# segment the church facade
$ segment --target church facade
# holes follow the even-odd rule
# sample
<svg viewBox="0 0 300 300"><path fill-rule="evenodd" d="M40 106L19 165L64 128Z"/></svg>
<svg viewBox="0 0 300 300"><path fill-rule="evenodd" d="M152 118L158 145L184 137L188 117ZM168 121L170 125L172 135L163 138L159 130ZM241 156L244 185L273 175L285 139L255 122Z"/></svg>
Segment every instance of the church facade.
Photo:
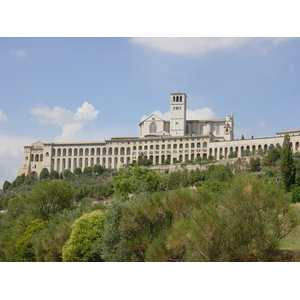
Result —
<svg viewBox="0 0 300 300"><path fill-rule="evenodd" d="M81 143L50 143L36 142L28 146L24 146L23 160L18 175L38 176L43 168L47 168L50 172L54 170L60 173L68 169L72 171L76 168L92 167L97 164L107 168L119 169L126 164L136 163L139 155L143 154L155 164L163 164L168 160L171 164L193 160L200 156L203 160L213 156L216 160L227 159L231 153L236 152L238 158L250 152L254 154L261 150L266 151L271 145L282 146L285 134L289 134L294 152L300 152L300 129L280 132L276 136L263 138L234 140L234 122L233 115L227 115L225 119L207 120L187 120L186 116L187 102L187 95L183 93L170 93L170 120L164 120L154 114L150 115L139 124L140 132L140 137L116 137L105 141Z"/></svg>

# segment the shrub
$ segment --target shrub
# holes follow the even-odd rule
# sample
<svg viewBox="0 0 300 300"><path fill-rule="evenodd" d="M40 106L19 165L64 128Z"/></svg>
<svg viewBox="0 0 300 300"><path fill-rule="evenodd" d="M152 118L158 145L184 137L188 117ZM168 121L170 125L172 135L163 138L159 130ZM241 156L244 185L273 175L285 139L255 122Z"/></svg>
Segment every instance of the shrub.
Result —
<svg viewBox="0 0 300 300"><path fill-rule="evenodd" d="M100 252L94 251L100 248L101 237L101 233L104 225L104 213L100 210L96 210L92 212L85 214L75 221L71 228L71 233L70 237L66 243L63 247L62 252L63 261L76 262L101 261Z"/></svg>

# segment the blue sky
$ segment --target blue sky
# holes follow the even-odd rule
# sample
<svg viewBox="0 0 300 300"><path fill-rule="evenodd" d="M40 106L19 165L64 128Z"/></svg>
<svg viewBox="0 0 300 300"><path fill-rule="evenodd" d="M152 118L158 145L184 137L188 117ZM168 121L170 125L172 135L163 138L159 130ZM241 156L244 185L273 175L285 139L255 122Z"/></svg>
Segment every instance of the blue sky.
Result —
<svg viewBox="0 0 300 300"><path fill-rule="evenodd" d="M188 95L189 118L224 118L233 111L235 119L235 138L240 138L243 133L245 138L271 136L280 131L300 128L299 108L300 104L300 38L110 38L106 38L0 38L0 186L6 180L12 181L16 176L22 160L22 147L36 141L50 142L57 141L100 141L118 136L139 136L138 125L142 118L156 112L167 119L169 110L169 94L177 91L184 92Z"/></svg>

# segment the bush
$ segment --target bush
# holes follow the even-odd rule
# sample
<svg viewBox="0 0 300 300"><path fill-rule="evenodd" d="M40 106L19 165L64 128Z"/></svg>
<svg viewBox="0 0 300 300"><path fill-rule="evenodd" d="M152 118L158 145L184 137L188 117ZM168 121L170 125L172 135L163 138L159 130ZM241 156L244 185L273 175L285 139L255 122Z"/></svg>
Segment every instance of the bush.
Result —
<svg viewBox="0 0 300 300"><path fill-rule="evenodd" d="M75 221L71 228L71 233L70 237L66 243L63 247L62 252L63 261L75 262L101 261L100 251L97 254L97 249L100 249L101 238L101 234L104 224L104 213L100 210L95 210L95 211L85 214Z"/></svg>

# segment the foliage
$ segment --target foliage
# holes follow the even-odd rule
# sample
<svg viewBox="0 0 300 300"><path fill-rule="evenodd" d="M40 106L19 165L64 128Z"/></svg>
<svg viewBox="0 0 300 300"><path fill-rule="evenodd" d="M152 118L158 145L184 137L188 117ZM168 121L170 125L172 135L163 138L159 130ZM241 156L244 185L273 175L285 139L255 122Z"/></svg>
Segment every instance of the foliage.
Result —
<svg viewBox="0 0 300 300"><path fill-rule="evenodd" d="M253 158L255 157L251 157L250 160L249 166L250 172L258 172L261 170L261 166L260 168L261 161L259 157Z"/></svg>
<svg viewBox="0 0 300 300"><path fill-rule="evenodd" d="M75 175L79 175L83 173L82 172L81 168L78 167L74 169L74 173Z"/></svg>
<svg viewBox="0 0 300 300"><path fill-rule="evenodd" d="M36 233L33 238L33 245L36 257L36 261L43 262L62 262L62 249L64 245L70 237L70 232L71 226L74 222L77 219L83 214L82 210L78 208L73 210L65 210L54 215L45 228Z"/></svg>
<svg viewBox="0 0 300 300"><path fill-rule="evenodd" d="M104 224L104 213L100 210L96 210L92 212L85 214L75 221L71 228L71 234L65 245L63 246L62 253L63 261L76 262L101 261L100 253L95 253L94 249L98 247L98 246L101 241L101 232L103 228Z"/></svg>
<svg viewBox="0 0 300 300"><path fill-rule="evenodd" d="M46 179L48 179L50 174L48 169L47 168L43 168L39 176L39 177L41 180Z"/></svg>
<svg viewBox="0 0 300 300"><path fill-rule="evenodd" d="M93 169L90 167L85 167L83 171L84 174L92 174L93 173Z"/></svg>
<svg viewBox="0 0 300 300"><path fill-rule="evenodd" d="M144 154L140 154L138 157L138 166L147 166L152 165L153 162L149 159L147 159L147 158Z"/></svg>
<svg viewBox="0 0 300 300"><path fill-rule="evenodd" d="M283 182L287 191L290 191L291 185L295 184L296 174L296 168L293 160L292 151L289 135L285 134L284 140L281 152L281 166L280 164L281 170L281 174Z"/></svg>
<svg viewBox="0 0 300 300"><path fill-rule="evenodd" d="M35 252L33 247L32 240L34 233L38 231L43 229L45 227L46 223L44 220L40 219L33 219L29 224L26 229L25 233L17 240L16 244L16 248L15 261L22 262L31 262L36 261L36 259Z"/></svg>
<svg viewBox="0 0 300 300"><path fill-rule="evenodd" d="M59 179L59 173L56 171L51 171L49 175L49 178L52 179Z"/></svg>
<svg viewBox="0 0 300 300"><path fill-rule="evenodd" d="M213 181L227 181L233 177L233 174L231 170L228 166L222 165L213 165L209 167L208 174L208 180Z"/></svg>
<svg viewBox="0 0 300 300"><path fill-rule="evenodd" d="M44 182L38 184L33 187L33 191L29 198L28 197L28 202L34 205L34 212L37 216L43 218L41 219L47 220L53 215L57 212L64 209L68 209L72 207L73 191L70 185L66 181L62 181L58 180L60 181Z"/></svg>
<svg viewBox="0 0 300 300"><path fill-rule="evenodd" d="M153 171L146 168L142 168L135 166L129 170L121 169L119 175L113 178L114 184L115 194L123 196L128 196L128 194L134 194L142 193L153 192L157 190L159 185L159 181L157 173Z"/></svg>
<svg viewBox="0 0 300 300"><path fill-rule="evenodd" d="M235 151L231 153L228 155L228 158L237 158L237 152Z"/></svg>
<svg viewBox="0 0 300 300"><path fill-rule="evenodd" d="M299 220L296 218L284 193L277 185L273 185L263 181L255 177L236 177L228 192L221 195L219 205L214 205L208 204L193 217L191 227L191 239L193 246L197 250L190 256L189 260L204 261L264 261L272 259L271 256L278 247L278 242L299 224Z"/></svg>
<svg viewBox="0 0 300 300"><path fill-rule="evenodd" d="M6 181L5 181L3 185L3 191L5 191L10 188L12 184L10 182Z"/></svg>

